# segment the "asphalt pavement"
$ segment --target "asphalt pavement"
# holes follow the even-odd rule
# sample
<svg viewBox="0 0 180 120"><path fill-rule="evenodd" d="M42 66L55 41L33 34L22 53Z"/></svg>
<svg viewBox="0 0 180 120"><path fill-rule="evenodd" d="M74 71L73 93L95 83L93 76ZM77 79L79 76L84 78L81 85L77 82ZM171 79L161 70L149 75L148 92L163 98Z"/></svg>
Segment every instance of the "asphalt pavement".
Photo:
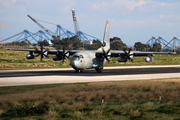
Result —
<svg viewBox="0 0 180 120"><path fill-rule="evenodd" d="M15 69L7 70L0 70L0 87L7 86L31 85L46 84L67 83L90 82L94 82L111 81L134 80L149 80L153 79L174 78L180 78L180 65L172 65L164 66L158 65L160 66L135 66L115 67L105 67L102 73L98 73L97 74L95 70L87 70L82 73L75 73L75 71L71 68L58 68L38 69L19 69L13 70Z"/></svg>

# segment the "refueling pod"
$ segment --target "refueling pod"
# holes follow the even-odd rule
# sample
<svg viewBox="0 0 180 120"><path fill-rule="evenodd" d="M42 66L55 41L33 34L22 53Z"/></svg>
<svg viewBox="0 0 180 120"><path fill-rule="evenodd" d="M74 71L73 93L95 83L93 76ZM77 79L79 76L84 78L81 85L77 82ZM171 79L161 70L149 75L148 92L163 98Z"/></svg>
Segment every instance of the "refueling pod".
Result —
<svg viewBox="0 0 180 120"><path fill-rule="evenodd" d="M34 56L32 51L31 50L29 54L27 54L26 58L29 59L34 59L35 56Z"/></svg>
<svg viewBox="0 0 180 120"><path fill-rule="evenodd" d="M152 58L148 56L148 57L145 58L145 61L148 62L152 62L153 60L153 58Z"/></svg>

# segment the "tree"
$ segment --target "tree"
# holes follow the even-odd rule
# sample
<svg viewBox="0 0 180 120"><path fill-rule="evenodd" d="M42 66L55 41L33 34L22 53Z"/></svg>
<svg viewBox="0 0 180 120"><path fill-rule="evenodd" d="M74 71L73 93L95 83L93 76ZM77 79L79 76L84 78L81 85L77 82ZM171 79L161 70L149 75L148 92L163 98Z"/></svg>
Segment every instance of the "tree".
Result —
<svg viewBox="0 0 180 120"><path fill-rule="evenodd" d="M136 42L134 45L134 49L138 51L142 51L143 48L144 50L144 45L140 42Z"/></svg>
<svg viewBox="0 0 180 120"><path fill-rule="evenodd" d="M97 49L101 47L102 46L102 42L98 40L93 40L92 44L94 47L94 49Z"/></svg>
<svg viewBox="0 0 180 120"><path fill-rule="evenodd" d="M92 44L84 44L84 48L88 50L96 50L101 47L102 43L101 41L97 39L96 41L95 38L92 42Z"/></svg>
<svg viewBox="0 0 180 120"><path fill-rule="evenodd" d="M152 47L148 44L144 44L140 42L136 42L134 45L134 49L137 51L149 51L151 48Z"/></svg>
<svg viewBox="0 0 180 120"><path fill-rule="evenodd" d="M178 48L177 50L176 48L176 53L179 54L180 54L180 48Z"/></svg>
<svg viewBox="0 0 180 120"><path fill-rule="evenodd" d="M22 41L18 42L20 41L15 41L11 43L6 44L8 45L12 45L23 46L27 46L31 45L30 41L26 39L27 40Z"/></svg>
<svg viewBox="0 0 180 120"><path fill-rule="evenodd" d="M43 46L49 46L49 42L46 40L42 40L44 41L38 41L38 42L39 47L42 43Z"/></svg>
<svg viewBox="0 0 180 120"><path fill-rule="evenodd" d="M110 46L111 50L121 50L127 48L127 45L121 41L121 38L115 37L111 38L110 39Z"/></svg>
<svg viewBox="0 0 180 120"><path fill-rule="evenodd" d="M52 36L52 38L51 42L53 43L53 47L58 50L62 48L61 47L60 44L61 46L60 36L55 37L57 36Z"/></svg>
<svg viewBox="0 0 180 120"><path fill-rule="evenodd" d="M157 43L154 43L152 48L149 50L159 52L161 51L161 44L156 42Z"/></svg>
<svg viewBox="0 0 180 120"><path fill-rule="evenodd" d="M64 39L60 40L60 45L66 48L67 49L72 49L72 44L73 44L71 40L69 39L71 38L62 38Z"/></svg>
<svg viewBox="0 0 180 120"><path fill-rule="evenodd" d="M71 36L70 40L72 43L72 48L74 49L78 49L83 47L83 43L82 43L80 38L78 38L80 37L76 35L72 37Z"/></svg>

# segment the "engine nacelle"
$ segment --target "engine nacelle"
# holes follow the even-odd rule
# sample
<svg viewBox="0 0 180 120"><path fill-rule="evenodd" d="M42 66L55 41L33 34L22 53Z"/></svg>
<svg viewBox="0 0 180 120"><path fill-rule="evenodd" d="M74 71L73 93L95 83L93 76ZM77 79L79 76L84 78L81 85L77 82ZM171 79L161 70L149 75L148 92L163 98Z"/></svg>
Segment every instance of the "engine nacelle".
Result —
<svg viewBox="0 0 180 120"><path fill-rule="evenodd" d="M28 59L34 59L34 55L33 54L29 54L25 57Z"/></svg>
<svg viewBox="0 0 180 120"><path fill-rule="evenodd" d="M127 58L124 58L120 57L119 59L118 57L118 62L126 62L127 60Z"/></svg>
<svg viewBox="0 0 180 120"><path fill-rule="evenodd" d="M145 60L147 62L152 62L153 60L154 59L150 57L146 57Z"/></svg>
<svg viewBox="0 0 180 120"><path fill-rule="evenodd" d="M54 61L58 61L64 59L60 56L54 56L53 59Z"/></svg>

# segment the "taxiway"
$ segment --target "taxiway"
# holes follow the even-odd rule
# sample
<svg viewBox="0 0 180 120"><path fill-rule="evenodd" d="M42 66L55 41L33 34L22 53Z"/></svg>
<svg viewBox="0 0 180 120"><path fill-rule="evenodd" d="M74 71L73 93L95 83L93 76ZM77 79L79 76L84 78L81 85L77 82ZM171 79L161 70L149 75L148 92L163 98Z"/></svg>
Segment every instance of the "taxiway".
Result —
<svg viewBox="0 0 180 120"><path fill-rule="evenodd" d="M180 65L159 65L157 66L136 66L116 67L105 67L102 73L98 73L97 74L95 70L89 70L85 71L82 73L75 73L75 71L71 68L62 68L42 69L28 69L8 70L0 70L0 86L8 86L27 85L44 84L65 83L87 82L110 81L129 80L140 80L151 79L172 78L180 78Z"/></svg>

